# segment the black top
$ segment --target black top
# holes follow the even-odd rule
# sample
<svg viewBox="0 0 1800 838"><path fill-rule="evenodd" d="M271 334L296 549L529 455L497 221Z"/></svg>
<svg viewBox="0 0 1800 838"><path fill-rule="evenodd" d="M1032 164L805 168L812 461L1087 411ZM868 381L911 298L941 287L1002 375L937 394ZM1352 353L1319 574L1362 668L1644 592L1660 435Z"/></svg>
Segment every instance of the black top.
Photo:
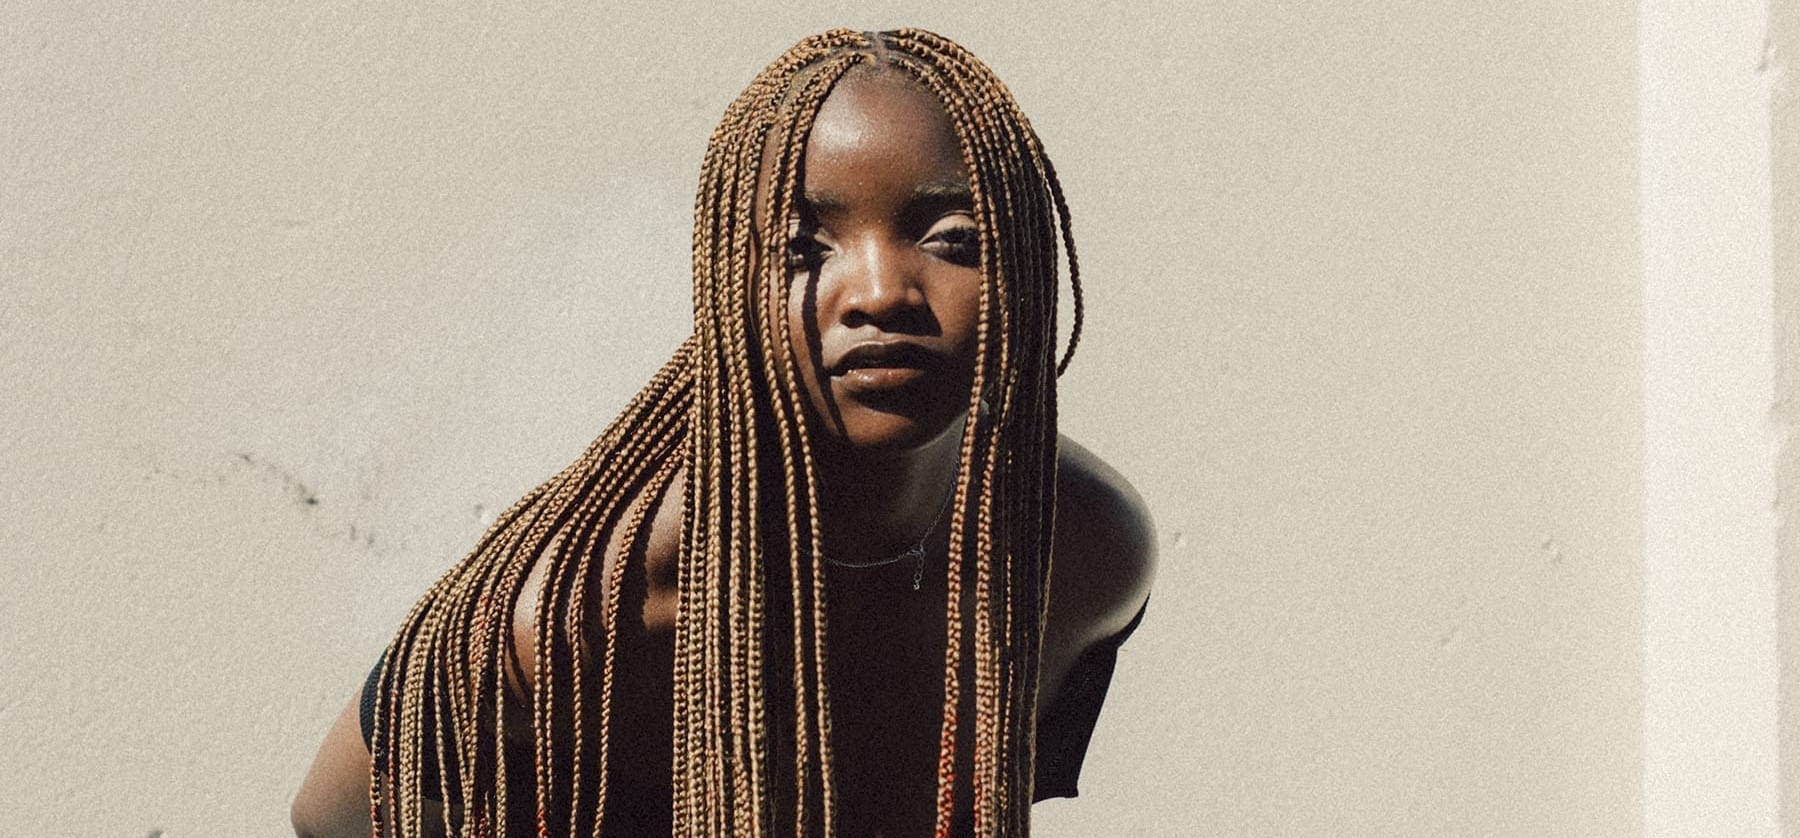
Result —
<svg viewBox="0 0 1800 838"><path fill-rule="evenodd" d="M1034 801L1057 797L1077 797L1077 781L1116 663L1119 649L1142 621L1147 602L1132 620L1116 635L1088 650L1071 668L1059 693L1047 704L1040 708L1037 733L1037 761L1034 785Z"/></svg>
<svg viewBox="0 0 1800 838"><path fill-rule="evenodd" d="M1114 637L1090 649L1073 665L1059 694L1041 709L1038 731L1034 802L1049 798L1077 796L1080 770L1116 664L1119 648L1135 630L1143 618L1145 609L1141 608L1133 620ZM380 666L379 662L366 679L360 702L361 731L366 745L371 741L376 711ZM426 789L437 783L427 777ZM429 767L434 761L427 759L424 764Z"/></svg>

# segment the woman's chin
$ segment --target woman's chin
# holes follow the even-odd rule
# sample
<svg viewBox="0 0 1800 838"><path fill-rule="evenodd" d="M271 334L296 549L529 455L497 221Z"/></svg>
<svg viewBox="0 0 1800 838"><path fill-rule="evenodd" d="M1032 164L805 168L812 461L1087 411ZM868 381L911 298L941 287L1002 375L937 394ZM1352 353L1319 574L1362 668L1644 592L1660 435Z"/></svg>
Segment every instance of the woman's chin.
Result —
<svg viewBox="0 0 1800 838"><path fill-rule="evenodd" d="M832 447L841 454L863 458L886 459L910 456L945 446L956 446L963 426L963 413L959 411L948 417L909 415L858 407L845 410L842 415L842 425L832 429Z"/></svg>

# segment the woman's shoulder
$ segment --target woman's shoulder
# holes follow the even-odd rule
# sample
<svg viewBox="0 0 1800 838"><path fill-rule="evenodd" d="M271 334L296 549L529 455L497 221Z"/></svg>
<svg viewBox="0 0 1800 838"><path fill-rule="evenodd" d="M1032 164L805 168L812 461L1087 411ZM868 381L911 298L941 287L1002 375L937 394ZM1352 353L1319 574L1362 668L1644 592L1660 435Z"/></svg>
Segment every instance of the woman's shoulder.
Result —
<svg viewBox="0 0 1800 838"><path fill-rule="evenodd" d="M1148 597L1155 570L1156 550L1154 526L1144 501L1126 478L1095 454L1066 437L1059 438L1058 489L1051 576L1051 621L1079 647L1119 634L1136 617Z"/></svg>
<svg viewBox="0 0 1800 838"><path fill-rule="evenodd" d="M683 469L675 469L667 483L660 486L639 486L627 500L625 512L607 532L587 564L586 595L583 599L582 630L589 635L581 646L585 656L600 648L609 604L617 604L616 626L627 646L673 635L677 605L677 568L682 526L682 500L686 475ZM508 669L514 688L523 693L535 679L538 607L551 559L557 551L553 549L535 559L513 608L513 667ZM628 546L625 522L637 517L640 522ZM626 564L615 573L615 565L622 561ZM621 591L610 590L616 582Z"/></svg>

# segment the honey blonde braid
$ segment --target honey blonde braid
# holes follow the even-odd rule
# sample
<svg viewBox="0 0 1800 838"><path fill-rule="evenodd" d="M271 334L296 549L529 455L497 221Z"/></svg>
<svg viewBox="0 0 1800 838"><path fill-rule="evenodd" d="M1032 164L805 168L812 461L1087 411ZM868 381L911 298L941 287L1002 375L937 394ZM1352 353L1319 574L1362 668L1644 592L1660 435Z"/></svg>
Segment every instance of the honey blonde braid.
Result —
<svg viewBox="0 0 1800 838"><path fill-rule="evenodd" d="M939 741L936 834L1027 835L1035 761L1036 689L1055 499L1056 451L1055 381L1080 340L1081 294L1066 201L1040 142L1004 85L968 51L933 33L910 29L877 34L835 30L803 40L762 71L728 108L708 143L694 209L694 333L577 461L517 502L411 610L380 667L370 792L375 834L416 835L423 829L426 796L446 801L443 828L462 835L603 834L623 565L643 540L648 512L683 473L673 688L672 807L676 834L712 836L833 835L836 828L819 478L795 357L771 348L787 345L785 222L796 211L804 145L819 107L838 81L852 71L903 72L937 97L952 122L970 178L983 281L976 366L952 499L946 579L942 722ZM510 630L513 605L526 595L536 603L532 679L522 684ZM615 530L620 548L606 570L597 649L589 649L587 580ZM1058 243L1068 255L1074 313L1068 349L1055 359ZM508 713L529 713L529 731L508 732ZM530 739L529 757L506 744L510 736ZM542 584L527 592L527 578L541 565Z"/></svg>

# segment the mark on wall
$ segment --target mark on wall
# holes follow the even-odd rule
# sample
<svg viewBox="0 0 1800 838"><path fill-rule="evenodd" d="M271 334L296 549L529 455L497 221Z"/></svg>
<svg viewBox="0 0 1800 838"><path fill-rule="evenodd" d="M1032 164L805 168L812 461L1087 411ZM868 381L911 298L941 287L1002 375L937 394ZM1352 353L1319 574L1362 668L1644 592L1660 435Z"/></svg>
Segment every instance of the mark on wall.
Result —
<svg viewBox="0 0 1800 838"><path fill-rule="evenodd" d="M1765 38L1761 55L1755 69L1756 74L1766 78L1771 92L1776 93L1784 92L1786 88L1786 61L1772 38Z"/></svg>
<svg viewBox="0 0 1800 838"><path fill-rule="evenodd" d="M1440 632L1436 638L1436 644L1440 650L1448 652L1468 643L1474 628L1469 611L1470 600L1468 596L1464 595L1458 597L1451 613L1451 622L1448 628Z"/></svg>
<svg viewBox="0 0 1800 838"><path fill-rule="evenodd" d="M238 470L247 470L265 483L276 486L301 514L311 520L327 535L344 539L367 551L376 552L377 534L372 528L339 512L342 506L334 504L328 510L325 499L313 485L290 470L251 452L231 452L233 467ZM373 499L371 491L365 486L360 495L365 504Z"/></svg>
<svg viewBox="0 0 1800 838"><path fill-rule="evenodd" d="M256 469L271 477L282 485L285 492L293 496L298 503L306 507L317 506L320 502L317 493L305 483L289 472L271 463L265 462L246 452L237 452L235 456L246 466Z"/></svg>

